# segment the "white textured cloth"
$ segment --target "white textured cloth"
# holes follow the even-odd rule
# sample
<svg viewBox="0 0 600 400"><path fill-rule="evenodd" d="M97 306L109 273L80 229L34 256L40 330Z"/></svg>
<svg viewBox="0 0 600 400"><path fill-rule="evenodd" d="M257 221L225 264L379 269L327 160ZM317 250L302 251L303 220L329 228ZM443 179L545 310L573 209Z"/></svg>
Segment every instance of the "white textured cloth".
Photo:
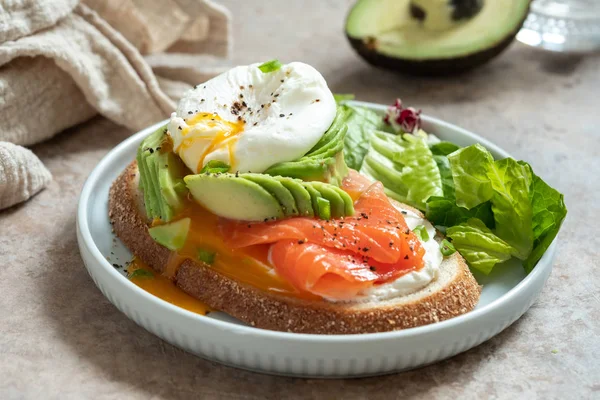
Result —
<svg viewBox="0 0 600 400"><path fill-rule="evenodd" d="M135 132L169 115L175 107L174 99L191 83L190 77L206 79L222 71L223 63L220 59L228 55L230 44L229 12L208 0L82 0L11 0L0 5L0 142L9 142L19 145L31 145L47 139L67 128L82 122L98 113ZM203 62L181 62L185 57L174 57L171 63L152 66L165 77L158 77L144 57L156 52L201 54ZM29 182L24 174L6 170L1 173L19 177L25 181L19 183L0 177L0 199L26 200L23 196L12 196L11 193ZM39 173L39 166L31 161L32 153L24 167L31 166L31 176ZM3 200L0 208L12 205ZM34 194L39 189L21 192ZM41 179L42 187L49 179ZM5 164L6 169L16 164Z"/></svg>
<svg viewBox="0 0 600 400"><path fill-rule="evenodd" d="M30 150L23 147L6 142L0 142L0 209L5 208L26 200L41 190L51 181L52 177L50 173L41 162Z"/></svg>

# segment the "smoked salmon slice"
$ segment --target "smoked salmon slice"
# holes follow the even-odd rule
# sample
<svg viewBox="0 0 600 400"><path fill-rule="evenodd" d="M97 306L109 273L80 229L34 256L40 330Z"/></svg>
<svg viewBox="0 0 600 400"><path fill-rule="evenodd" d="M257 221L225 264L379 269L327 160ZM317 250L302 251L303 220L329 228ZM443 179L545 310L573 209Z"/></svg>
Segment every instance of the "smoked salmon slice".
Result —
<svg viewBox="0 0 600 400"><path fill-rule="evenodd" d="M354 172L344 180L342 187L355 199L355 216L327 221L304 217L298 217L268 222L249 222L226 220L220 221L220 230L227 245L238 248L271 243L270 259L277 272L297 288L331 299L345 300L354 297L362 290L374 284L384 283L423 266L424 249L416 236L409 230L402 213L395 208L385 194L381 182L373 183L358 173Z"/></svg>

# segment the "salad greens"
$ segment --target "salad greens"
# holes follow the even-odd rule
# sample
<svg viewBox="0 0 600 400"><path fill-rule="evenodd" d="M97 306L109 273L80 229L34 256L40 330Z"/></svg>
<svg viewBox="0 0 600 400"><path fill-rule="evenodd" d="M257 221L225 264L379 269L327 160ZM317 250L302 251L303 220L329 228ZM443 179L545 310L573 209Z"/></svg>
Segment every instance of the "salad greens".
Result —
<svg viewBox="0 0 600 400"><path fill-rule="evenodd" d="M426 142L427 134L421 131L414 135L410 134L398 135L382 132L375 132L371 133L370 147L359 172L374 179L381 181L386 189L386 193L390 197L421 209L425 209L427 199L432 196L443 196L441 173Z"/></svg>
<svg viewBox="0 0 600 400"><path fill-rule="evenodd" d="M347 105L340 105L347 111L348 115L346 122L348 128L344 143L344 158L349 168L359 170L362 164L363 160L369 149L369 142L371 133L385 129L385 125L380 116L375 112L369 109L362 107L358 107Z"/></svg>
<svg viewBox="0 0 600 400"><path fill-rule="evenodd" d="M486 274L490 273L495 264L511 259L512 247L497 236L480 220L476 218L472 218L465 222L458 225L447 228L446 235L451 239L454 246L469 263L471 267L480 271Z"/></svg>
<svg viewBox="0 0 600 400"><path fill-rule="evenodd" d="M521 260L527 273L531 271L555 238L567 213L563 195L549 186L533 172L529 164L509 158L496 161L486 148L479 144L462 148L454 143L439 140L421 130L411 134L402 131L394 133L379 114L362 107L343 104L353 111L347 121L349 127L344 146L344 156L348 166L375 180L382 182L389 197L413 206L425 212L427 219L439 228L446 231L447 239L440 245L445 257L458 250L473 269L489 275L495 265L515 257Z"/></svg>

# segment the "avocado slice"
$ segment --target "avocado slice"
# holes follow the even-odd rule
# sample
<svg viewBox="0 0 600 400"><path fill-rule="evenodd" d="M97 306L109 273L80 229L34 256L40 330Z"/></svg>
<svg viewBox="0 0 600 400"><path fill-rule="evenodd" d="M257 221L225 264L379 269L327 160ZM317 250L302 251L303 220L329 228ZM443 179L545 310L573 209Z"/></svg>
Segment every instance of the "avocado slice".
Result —
<svg viewBox="0 0 600 400"><path fill-rule="evenodd" d="M157 162L159 170L159 186L162 198L172 210L175 214L182 209L184 205L184 199L187 193L187 190L183 182L183 177L189 173L189 171L180 158L172 152L161 153L157 157Z"/></svg>
<svg viewBox="0 0 600 400"><path fill-rule="evenodd" d="M343 200L340 195L329 187L323 187L319 185L319 182L311 182L311 184L314 188L320 192L321 197L329 201L331 210L331 218L338 218L344 215L344 204Z"/></svg>
<svg viewBox="0 0 600 400"><path fill-rule="evenodd" d="M327 199L320 197L317 198L318 211L319 217L324 220L330 220L331 218L331 203Z"/></svg>
<svg viewBox="0 0 600 400"><path fill-rule="evenodd" d="M450 0L446 2L435 0L359 0L351 10L347 18L345 29L347 38L360 56L373 65L405 73L420 75L450 75L466 71L486 63L498 55L511 44L526 18L529 10L530 0Z"/></svg>
<svg viewBox="0 0 600 400"><path fill-rule="evenodd" d="M150 196L154 199L156 206L155 211L155 217L167 221L167 214L166 205L162 198L160 191L159 181L158 174L158 165L156 156L152 155L145 158L146 170L148 174L147 182L149 183L149 192Z"/></svg>
<svg viewBox="0 0 600 400"><path fill-rule="evenodd" d="M329 185L319 182L310 182L309 184L319 191L322 197L326 199L330 202L331 212L331 217L338 218L345 216L353 215L354 211L352 199L346 192L333 185Z"/></svg>
<svg viewBox="0 0 600 400"><path fill-rule="evenodd" d="M150 235L156 242L173 251L181 249L185 243L189 230L191 222L191 218L185 218L165 224L155 226L148 229Z"/></svg>
<svg viewBox="0 0 600 400"><path fill-rule="evenodd" d="M307 217L311 217L315 215L314 211L312 206L311 197L309 193L300 181L291 178L285 177L278 177L279 181L284 187L288 189L294 198L296 207L300 216Z"/></svg>
<svg viewBox="0 0 600 400"><path fill-rule="evenodd" d="M345 136L348 128L346 122L352 111L345 107L338 107L336 115L330 127L319 141L309 152L299 159L294 161L279 163L267 169L264 173L273 176L285 176L303 180L304 181L322 181L336 185L340 184L342 179L347 175L348 170L342 155Z"/></svg>
<svg viewBox="0 0 600 400"><path fill-rule="evenodd" d="M330 165L334 163L332 158L323 160L319 159L300 159L296 161L280 163L268 169L265 173L272 176L282 176L294 178L306 181L317 181L321 180L326 181L326 176L329 170Z"/></svg>
<svg viewBox="0 0 600 400"><path fill-rule="evenodd" d="M266 175L254 173L240 174L239 176L243 178L249 180L258 184L266 190L273 196L275 197L280 204L286 217L295 216L299 214L296 204L295 199L292 194L281 182Z"/></svg>
<svg viewBox="0 0 600 400"><path fill-rule="evenodd" d="M144 139L138 148L136 159L140 176L140 187L143 192L146 212L149 219L158 218L160 215L160 207L158 203L159 198L155 190L153 182L157 182L150 176L152 175L148 166L147 159L155 153L155 148L157 147L165 133L165 127L161 127Z"/></svg>
<svg viewBox="0 0 600 400"><path fill-rule="evenodd" d="M184 180L193 197L198 203L211 212L222 217L236 220L255 221L264 221L272 219L281 219L285 215L281 205L275 197L260 185L250 180L244 179L233 174L205 174L187 175Z"/></svg>
<svg viewBox="0 0 600 400"><path fill-rule="evenodd" d="M354 215L354 202L353 200L348 193L338 187L332 185L332 189L335 190L342 199L344 204L343 207L343 216L350 216Z"/></svg>
<svg viewBox="0 0 600 400"><path fill-rule="evenodd" d="M182 178L190 172L183 162L175 153L171 152L167 139L165 127L161 127L146 138L139 146L136 157L140 176L140 187L143 192L146 212L149 219L158 218L166 222L170 221L183 207L187 189Z"/></svg>
<svg viewBox="0 0 600 400"><path fill-rule="evenodd" d="M296 216L315 216L327 219L346 216L354 213L353 202L349 195L337 186L321 182L306 182L287 177L258 174L252 173L240 174L219 173L215 174L206 173L186 176L184 180L192 195L197 202L214 214L230 219L250 221L264 221ZM323 209L323 205L319 203L319 199L327 200L330 205L326 215L318 211Z"/></svg>
<svg viewBox="0 0 600 400"><path fill-rule="evenodd" d="M311 201L315 216L324 219L329 220L331 217L329 201L323 198L320 192L316 189L308 182L303 182L303 185L307 191L310 195ZM326 212L325 210L325 203L323 200L327 202Z"/></svg>

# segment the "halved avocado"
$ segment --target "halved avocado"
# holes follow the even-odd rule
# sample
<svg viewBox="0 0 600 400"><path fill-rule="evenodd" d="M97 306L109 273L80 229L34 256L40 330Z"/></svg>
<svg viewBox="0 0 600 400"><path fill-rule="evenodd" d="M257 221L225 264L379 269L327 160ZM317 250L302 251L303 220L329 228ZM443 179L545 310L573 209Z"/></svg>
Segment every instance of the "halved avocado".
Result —
<svg viewBox="0 0 600 400"><path fill-rule="evenodd" d="M526 18L529 10L530 0L359 0L351 10L347 18L345 30L350 43L365 60L373 65L401 72L419 75L450 75L466 71L486 63L506 49L514 39Z"/></svg>

